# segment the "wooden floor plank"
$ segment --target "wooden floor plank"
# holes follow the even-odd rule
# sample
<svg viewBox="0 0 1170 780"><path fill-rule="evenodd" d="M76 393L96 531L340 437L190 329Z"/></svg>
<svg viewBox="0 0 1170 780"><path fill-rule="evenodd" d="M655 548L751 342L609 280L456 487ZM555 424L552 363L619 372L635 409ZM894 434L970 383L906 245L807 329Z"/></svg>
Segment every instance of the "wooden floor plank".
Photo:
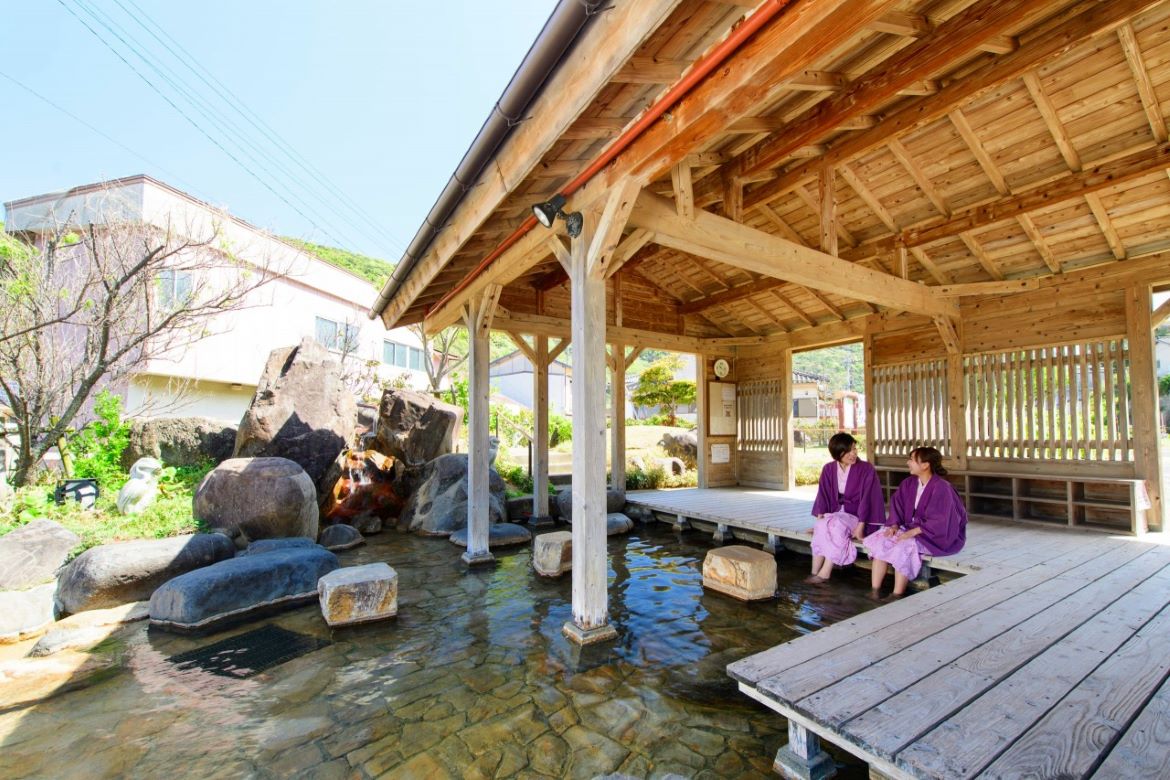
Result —
<svg viewBox="0 0 1170 780"><path fill-rule="evenodd" d="M1161 778L1170 777L1170 680L1166 680L1138 717L1126 730L1097 770L1092 776L1093 780L1130 780L1134 778ZM1160 652L1165 655L1164 645Z"/></svg>
<svg viewBox="0 0 1170 780"><path fill-rule="evenodd" d="M1033 727L981 773L980 777L1006 780L1022 776L1041 777L1086 777L1170 673L1170 654L1166 653L1165 640L1170 634L1170 610L1164 609L1115 653L1109 657Z"/></svg>

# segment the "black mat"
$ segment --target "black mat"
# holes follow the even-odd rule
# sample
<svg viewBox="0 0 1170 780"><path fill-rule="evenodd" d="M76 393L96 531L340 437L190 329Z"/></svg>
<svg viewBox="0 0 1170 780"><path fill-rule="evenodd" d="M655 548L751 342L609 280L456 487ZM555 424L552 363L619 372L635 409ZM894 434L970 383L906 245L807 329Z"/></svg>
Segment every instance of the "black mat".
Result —
<svg viewBox="0 0 1170 780"><path fill-rule="evenodd" d="M291 660L329 645L329 641L290 631L270 624L207 646L172 656L167 660L182 670L200 670L221 676L239 679L244 679Z"/></svg>

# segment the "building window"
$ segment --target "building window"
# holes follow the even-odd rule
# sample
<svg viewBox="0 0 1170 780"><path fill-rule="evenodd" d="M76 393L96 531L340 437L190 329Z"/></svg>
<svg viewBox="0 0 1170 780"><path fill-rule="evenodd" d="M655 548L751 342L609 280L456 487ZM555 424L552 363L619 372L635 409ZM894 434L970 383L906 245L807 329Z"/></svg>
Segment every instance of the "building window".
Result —
<svg viewBox="0 0 1170 780"><path fill-rule="evenodd" d="M334 321L318 316L316 317L315 334L316 340L328 349L338 351L351 353L357 350L359 330L356 325Z"/></svg>
<svg viewBox="0 0 1170 780"><path fill-rule="evenodd" d="M172 311L188 302L192 294L192 275L188 272L168 269L160 272L158 276L158 303L160 308L165 311Z"/></svg>
<svg viewBox="0 0 1170 780"><path fill-rule="evenodd" d="M390 341L383 341L383 363L401 368L419 371L424 371L422 350Z"/></svg>

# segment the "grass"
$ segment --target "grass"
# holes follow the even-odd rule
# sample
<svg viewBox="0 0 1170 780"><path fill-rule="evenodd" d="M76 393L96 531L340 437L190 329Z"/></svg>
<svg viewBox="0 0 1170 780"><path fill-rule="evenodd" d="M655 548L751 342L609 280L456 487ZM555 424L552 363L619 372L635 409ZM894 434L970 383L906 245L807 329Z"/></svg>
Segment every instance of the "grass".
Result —
<svg viewBox="0 0 1170 780"><path fill-rule="evenodd" d="M0 537L40 517L52 520L78 535L81 541L72 552L71 558L92 547L112 542L139 539L163 538L207 530L192 514L193 492L212 464L201 467L175 469L174 473L160 483L160 492L154 503L138 515L123 516L119 513L115 504L116 490L103 491L93 509L85 510L72 500L58 506L51 499L53 487L44 485L28 486L18 490L14 500L0 510Z"/></svg>

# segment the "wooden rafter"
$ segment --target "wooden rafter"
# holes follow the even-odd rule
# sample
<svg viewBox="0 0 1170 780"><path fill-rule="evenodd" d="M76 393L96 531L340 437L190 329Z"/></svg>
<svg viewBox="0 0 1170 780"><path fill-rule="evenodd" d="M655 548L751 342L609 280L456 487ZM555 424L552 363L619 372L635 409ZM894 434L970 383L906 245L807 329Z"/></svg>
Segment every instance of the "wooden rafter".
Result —
<svg viewBox="0 0 1170 780"><path fill-rule="evenodd" d="M1118 27L1117 33L1124 53L1134 78L1142 104L1156 142L1168 141L1168 129L1151 79L1145 64L1141 50L1131 23L1127 21Z"/></svg>
<svg viewBox="0 0 1170 780"><path fill-rule="evenodd" d="M1170 300L1167 300L1155 309L1152 316L1152 323L1153 327L1157 327L1163 323L1168 318L1170 318Z"/></svg>
<svg viewBox="0 0 1170 780"><path fill-rule="evenodd" d="M806 287L800 287L804 292L808 294L816 300L829 312L838 319L844 321L846 317L843 312L831 303L826 297L816 290Z"/></svg>
<svg viewBox="0 0 1170 780"><path fill-rule="evenodd" d="M789 298L778 290L773 290L772 293L778 300L796 316L807 325L811 327L818 323L813 319Z"/></svg>
<svg viewBox="0 0 1170 780"><path fill-rule="evenodd" d="M728 304L766 291L773 290L786 284L783 280L765 277L754 281L740 285L684 303L679 307L680 313L687 314L700 312L714 307Z"/></svg>
<svg viewBox="0 0 1170 780"><path fill-rule="evenodd" d="M676 206L679 215L689 219L694 217L695 206L690 163L684 160L671 168L672 188Z"/></svg>

